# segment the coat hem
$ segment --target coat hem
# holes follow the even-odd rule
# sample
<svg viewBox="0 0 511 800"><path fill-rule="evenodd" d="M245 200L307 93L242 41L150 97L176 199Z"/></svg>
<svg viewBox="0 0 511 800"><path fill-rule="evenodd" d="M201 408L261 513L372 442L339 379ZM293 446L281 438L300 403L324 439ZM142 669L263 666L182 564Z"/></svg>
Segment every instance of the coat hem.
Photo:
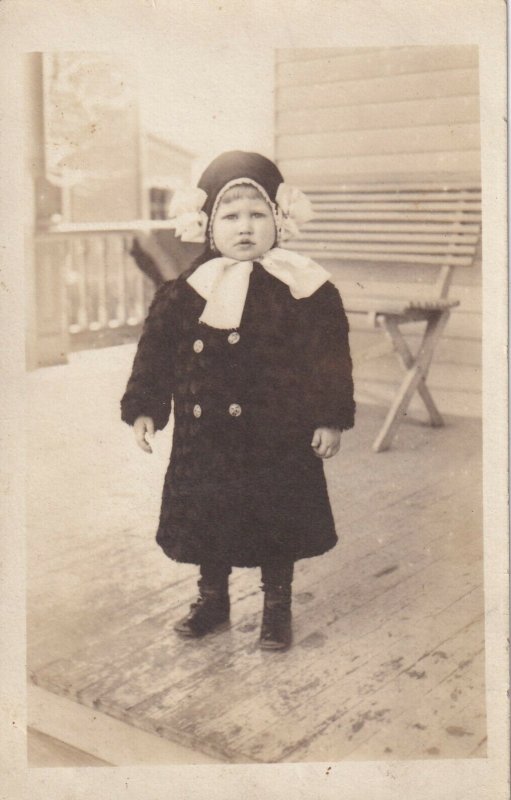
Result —
<svg viewBox="0 0 511 800"><path fill-rule="evenodd" d="M283 553L278 555L284 555L294 562L320 556L332 550L339 543L339 537L335 536L331 543L324 545L321 549ZM207 558L201 560L193 558L187 558L183 556L178 556L173 552L173 548L164 546L165 544L157 541L157 543L167 558L177 563L188 564L192 564L199 566L203 563L209 563ZM250 562L246 559L229 559L229 566L237 568L248 568L261 567L265 561L261 559L250 560ZM270 554L269 558L270 562L272 557Z"/></svg>

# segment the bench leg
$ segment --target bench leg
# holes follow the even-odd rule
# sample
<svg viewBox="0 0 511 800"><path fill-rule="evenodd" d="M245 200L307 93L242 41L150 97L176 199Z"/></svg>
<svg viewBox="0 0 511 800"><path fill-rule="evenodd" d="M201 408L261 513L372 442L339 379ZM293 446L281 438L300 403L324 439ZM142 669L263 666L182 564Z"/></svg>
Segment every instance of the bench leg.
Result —
<svg viewBox="0 0 511 800"><path fill-rule="evenodd" d="M397 352L404 367L407 371L413 368L415 364L415 359L400 329L397 321L393 318L383 317L379 323L391 341L394 349ZM425 376L423 376L417 385L417 390L423 401L429 415L432 427L440 427L444 425L443 419L426 385Z"/></svg>
<svg viewBox="0 0 511 800"><path fill-rule="evenodd" d="M418 390L430 414L432 424L441 425L443 421L426 386L426 379L436 345L441 336L449 317L449 311L445 310L434 315L428 320L425 332L417 355L414 359L399 329L397 321L381 316L380 324L392 339L407 369L405 377L393 401L381 430L373 444L373 450L378 453L389 448L394 435L408 407L414 393Z"/></svg>

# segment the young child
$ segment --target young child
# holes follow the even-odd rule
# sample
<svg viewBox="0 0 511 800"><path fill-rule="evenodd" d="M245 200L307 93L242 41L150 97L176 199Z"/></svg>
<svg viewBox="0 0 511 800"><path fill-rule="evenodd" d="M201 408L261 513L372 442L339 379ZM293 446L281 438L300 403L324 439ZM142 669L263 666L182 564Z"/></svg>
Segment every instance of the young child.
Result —
<svg viewBox="0 0 511 800"><path fill-rule="evenodd" d="M310 259L278 246L283 237L296 234L299 224L311 217L309 201L300 191L285 184L276 164L259 154L233 151L217 157L203 173L197 189L176 193L173 204L176 232L185 241L205 241L204 252L186 273L158 288L147 317L121 407L123 420L134 427L136 441L145 452L152 452L148 439L167 424L173 400L174 426L171 460L165 478L157 541L168 558L200 565L199 599L174 627L181 635L198 637L229 623L228 579L232 567L260 567L265 601L259 645L264 649L284 649L291 643L291 589L294 561L324 553L335 545L337 539L321 461L339 452L341 431L353 427L355 411L347 319L337 290L329 280L329 273Z"/></svg>

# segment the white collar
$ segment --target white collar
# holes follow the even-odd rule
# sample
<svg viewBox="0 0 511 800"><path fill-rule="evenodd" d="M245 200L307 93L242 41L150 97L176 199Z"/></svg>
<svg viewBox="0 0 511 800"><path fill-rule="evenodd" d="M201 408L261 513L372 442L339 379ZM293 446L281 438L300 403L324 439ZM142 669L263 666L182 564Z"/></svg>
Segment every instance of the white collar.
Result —
<svg viewBox="0 0 511 800"><path fill-rule="evenodd" d="M237 261L231 258L221 256L203 263L188 277L187 282L207 303L199 320L214 328L227 330L239 327L241 321L253 265L253 261ZM270 274L287 285L294 299L301 299L310 296L330 278L330 273L311 259L300 255L296 252L280 248L273 248L257 261Z"/></svg>

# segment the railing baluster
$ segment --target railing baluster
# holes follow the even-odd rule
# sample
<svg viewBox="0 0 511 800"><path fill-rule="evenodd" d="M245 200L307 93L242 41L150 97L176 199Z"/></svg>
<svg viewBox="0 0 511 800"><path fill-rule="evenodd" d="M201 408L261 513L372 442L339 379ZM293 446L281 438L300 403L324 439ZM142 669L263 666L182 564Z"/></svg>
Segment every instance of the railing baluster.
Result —
<svg viewBox="0 0 511 800"><path fill-rule="evenodd" d="M96 331L99 329L98 312L98 291L97 268L97 261L95 257L97 253L97 237L89 237L85 241L85 265L87 298L88 316L88 327L89 331Z"/></svg>
<svg viewBox="0 0 511 800"><path fill-rule="evenodd" d="M80 238L74 241L74 253L75 267L77 274L78 300L78 326L80 331L86 330L88 326L87 291L86 276L85 253L85 239Z"/></svg>
<svg viewBox="0 0 511 800"><path fill-rule="evenodd" d="M79 318L79 308L78 275L76 270L75 255L75 243L71 237L64 239L63 243L65 252L64 257L64 275L66 296L65 300L68 330L71 334L80 331Z"/></svg>
<svg viewBox="0 0 511 800"><path fill-rule="evenodd" d="M124 252L124 274L126 290L126 321L128 325L132 326L137 324L137 321L135 309L135 295L136 291L135 284L135 266L132 258L127 248Z"/></svg>
<svg viewBox="0 0 511 800"><path fill-rule="evenodd" d="M132 267L135 272L135 282L134 286L135 290L135 301L134 308L136 324L138 324L143 320L144 314L144 277L142 272L136 268L133 263Z"/></svg>
<svg viewBox="0 0 511 800"><path fill-rule="evenodd" d="M108 327L112 329L117 328L121 325L119 310L119 264L120 260L119 253L119 238L111 235L105 238L106 256L106 290L107 322Z"/></svg>
<svg viewBox="0 0 511 800"><path fill-rule="evenodd" d="M123 235L121 239L116 239L118 246L118 270L117 275L118 297L118 306L117 317L120 325L124 325L127 321L126 289L125 270L125 259L128 247L129 238Z"/></svg>
<svg viewBox="0 0 511 800"><path fill-rule="evenodd" d="M103 236L97 239L97 275L98 297L98 323L101 329L106 328L108 320L107 303L107 288L106 284L107 276L107 265L106 260L107 256L106 237Z"/></svg>

